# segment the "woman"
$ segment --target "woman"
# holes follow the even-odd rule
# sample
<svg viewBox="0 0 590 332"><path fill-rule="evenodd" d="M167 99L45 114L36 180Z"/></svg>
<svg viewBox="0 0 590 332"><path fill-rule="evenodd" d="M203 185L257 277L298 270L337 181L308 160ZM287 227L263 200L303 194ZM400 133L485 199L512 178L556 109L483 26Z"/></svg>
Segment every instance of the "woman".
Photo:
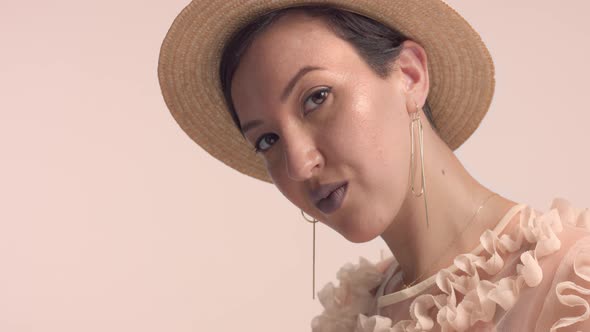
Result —
<svg viewBox="0 0 590 332"><path fill-rule="evenodd" d="M489 331L540 331L590 328L590 289L590 212L572 206L564 199L556 199L549 211L540 212L492 192L469 174L452 152L472 134L487 111L494 91L494 67L484 43L466 21L440 0L416 1L329 1L320 7L304 1L274 1L226 2L215 7L205 1L193 1L177 18L164 41L160 58L159 77L166 103L181 126L195 141L215 157L243 173L274 184L280 192L316 222L320 221L357 244L381 236L395 257L375 264L362 259L359 265L346 265L339 273L340 287L328 285L318 292L325 311L311 321L313 331Z"/></svg>

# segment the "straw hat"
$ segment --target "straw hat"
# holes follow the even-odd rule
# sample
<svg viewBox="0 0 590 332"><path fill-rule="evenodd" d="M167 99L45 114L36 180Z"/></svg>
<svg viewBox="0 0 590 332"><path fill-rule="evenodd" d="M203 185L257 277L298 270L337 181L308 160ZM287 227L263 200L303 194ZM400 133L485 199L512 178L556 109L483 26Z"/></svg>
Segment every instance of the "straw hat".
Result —
<svg viewBox="0 0 590 332"><path fill-rule="evenodd" d="M158 71L160 85L165 101L173 116L183 130L198 144L214 157L242 173L267 182L272 183L261 156L253 153L252 149L236 127L226 106L221 86L219 71L220 60L224 45L234 32L259 15L281 8L310 4L327 4L372 18L394 28L423 46L429 58L430 91L427 99L432 111L433 119L441 137L451 149L455 150L475 131L490 106L495 86L494 67L490 54L478 33L456 11L440 0L330 0L326 1L292 0L194 0L177 16L167 34L161 48Z"/></svg>

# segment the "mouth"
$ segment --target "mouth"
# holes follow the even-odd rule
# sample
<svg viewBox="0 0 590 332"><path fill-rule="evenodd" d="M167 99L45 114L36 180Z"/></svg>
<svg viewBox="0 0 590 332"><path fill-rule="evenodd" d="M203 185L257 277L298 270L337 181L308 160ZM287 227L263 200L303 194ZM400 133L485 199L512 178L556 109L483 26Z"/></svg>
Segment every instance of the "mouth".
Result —
<svg viewBox="0 0 590 332"><path fill-rule="evenodd" d="M325 214L330 214L337 210L342 204L346 195L348 186L348 182L346 182L340 186L329 193L326 197L321 199L315 204L317 208Z"/></svg>

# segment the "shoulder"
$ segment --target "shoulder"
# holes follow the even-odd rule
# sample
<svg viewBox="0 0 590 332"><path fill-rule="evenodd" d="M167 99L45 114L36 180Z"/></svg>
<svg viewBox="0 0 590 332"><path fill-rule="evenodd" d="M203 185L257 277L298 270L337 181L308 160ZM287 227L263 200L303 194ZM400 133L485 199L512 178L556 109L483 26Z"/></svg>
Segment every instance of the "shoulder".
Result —
<svg viewBox="0 0 590 332"><path fill-rule="evenodd" d="M356 325L356 320L360 314L365 314L373 310L374 298L374 292L380 285L383 280L383 273L387 270L391 263L396 260L392 257L384 258L374 263L360 255L358 264L348 263L344 264L337 272L338 286L331 282L328 283L317 293L319 300L323 307L323 312L313 318L311 323L312 331L326 331L330 330L347 331L352 331Z"/></svg>
<svg viewBox="0 0 590 332"><path fill-rule="evenodd" d="M536 330L557 330L564 331L570 328L577 330L590 330L590 279L590 210L586 208L579 208L574 206L567 200L557 197L553 202L551 209L546 215L553 218L557 217L561 228L558 232L559 250L553 254L542 264L543 274L546 278L551 278L551 283L540 311Z"/></svg>

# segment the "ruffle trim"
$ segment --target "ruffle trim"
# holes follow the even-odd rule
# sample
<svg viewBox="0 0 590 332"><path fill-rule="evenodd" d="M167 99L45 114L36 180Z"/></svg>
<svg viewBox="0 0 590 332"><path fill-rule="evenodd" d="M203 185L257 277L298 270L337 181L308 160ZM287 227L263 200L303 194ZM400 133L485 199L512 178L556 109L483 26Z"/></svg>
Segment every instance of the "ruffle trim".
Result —
<svg viewBox="0 0 590 332"><path fill-rule="evenodd" d="M372 263L363 257L359 257L359 264L346 263L337 273L337 278L339 282L338 288L331 282L324 286L318 293L318 298L324 309L322 314L313 318L311 325L313 332L338 332L353 331L359 316L364 316L373 311L376 302L373 292L382 282L384 278L384 274Z"/></svg>
<svg viewBox="0 0 590 332"><path fill-rule="evenodd" d="M498 306L508 311L516 302L523 287L537 287L543 279L543 272L539 260L559 250L562 244L557 236L563 229L563 223L590 230L590 211L586 209L576 209L565 199L555 198L548 212L539 215L530 207L525 207L520 214L519 226L514 237L504 233L499 237L488 229L480 236L480 243L488 256L468 254L457 255L453 263L459 270L454 273L446 269L440 270L436 276L436 284L442 293L437 295L425 294L416 296L409 308L411 319L398 321L394 325L390 318L377 315L367 316L375 310L376 300L373 290L383 282L384 275L374 264L361 257L358 266L348 263L338 271L339 287L329 283L317 294L324 309L323 313L313 318L311 325L313 332L353 332L431 331L437 322L442 331L465 331L479 322L487 323L492 321ZM584 307L585 311L581 316L561 318L553 324L551 331L590 318L590 304L578 295L563 293L568 289L583 295L590 295L590 290L569 281L557 283L556 291L559 300L563 305ZM480 279L480 269L492 277L503 269L505 255L522 249L525 240L533 249L524 251L516 268L516 274L493 282ZM590 282L590 252L584 252L576 256L574 267L576 275ZM436 313L436 323L430 314L431 310ZM462 300L457 299L460 292Z"/></svg>

